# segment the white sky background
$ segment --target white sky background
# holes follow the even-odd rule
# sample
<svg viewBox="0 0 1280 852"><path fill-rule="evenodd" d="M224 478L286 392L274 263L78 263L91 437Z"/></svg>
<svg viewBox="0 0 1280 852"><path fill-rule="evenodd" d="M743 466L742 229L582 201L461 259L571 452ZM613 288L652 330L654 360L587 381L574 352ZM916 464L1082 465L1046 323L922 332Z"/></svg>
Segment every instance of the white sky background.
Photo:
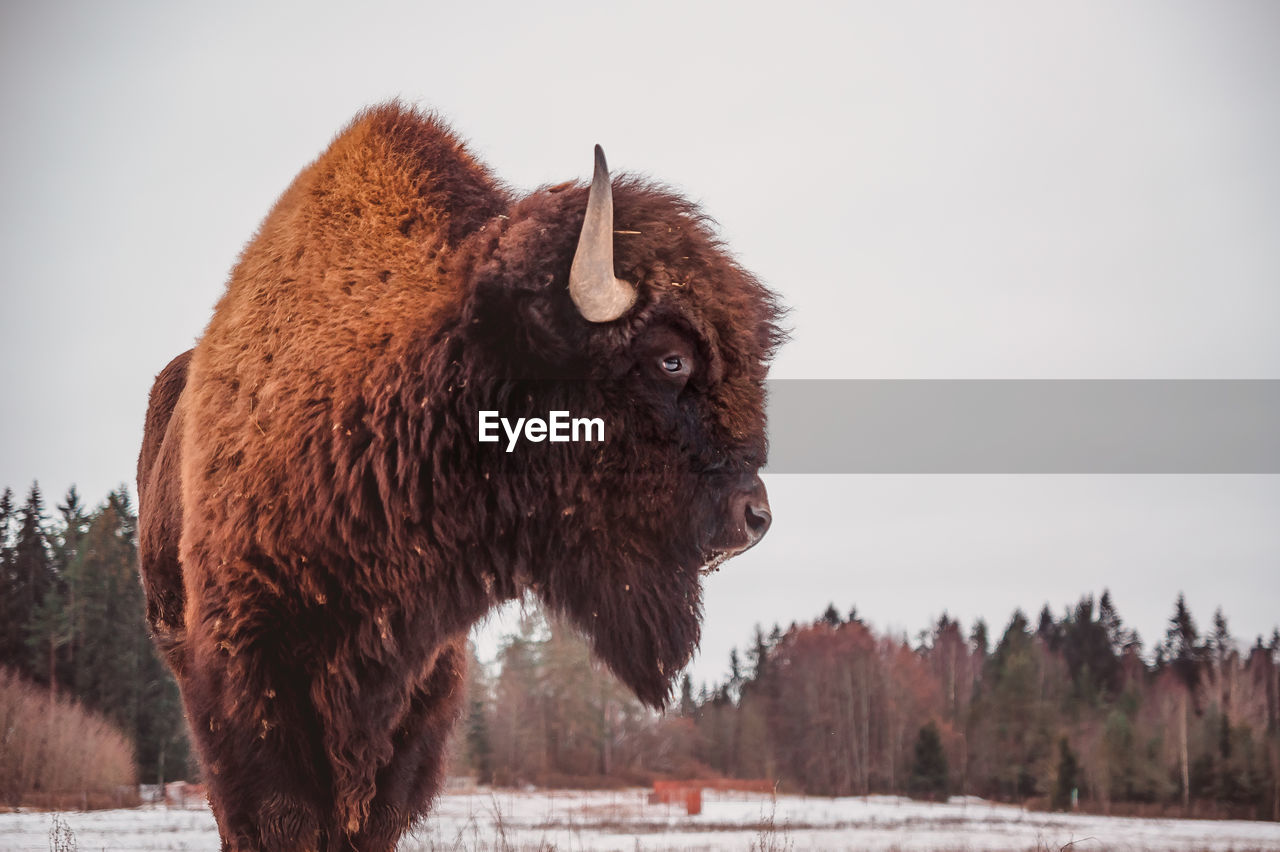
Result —
<svg viewBox="0 0 1280 852"><path fill-rule="evenodd" d="M588 175L591 143L602 142L615 169L648 172L702 201L742 260L791 304L794 332L773 373L786 378L1280 378L1280 4L1261 2L1024 3L702 4L346 4L7 3L0 8L0 484L22 491L38 477L51 506L73 480L91 504L132 475L151 378L201 333L236 255L281 190L360 107L395 95L439 109L505 181L522 188ZM753 624L814 618L828 602L913 634L946 609L966 620L984 614L997 635L1015 605L1034 613L1110 585L1122 613L1152 642L1183 589L1203 627L1220 603L1246 640L1280 622L1280 477L769 476L776 523L763 544L710 579L701 678L719 677L731 645L745 643Z"/></svg>

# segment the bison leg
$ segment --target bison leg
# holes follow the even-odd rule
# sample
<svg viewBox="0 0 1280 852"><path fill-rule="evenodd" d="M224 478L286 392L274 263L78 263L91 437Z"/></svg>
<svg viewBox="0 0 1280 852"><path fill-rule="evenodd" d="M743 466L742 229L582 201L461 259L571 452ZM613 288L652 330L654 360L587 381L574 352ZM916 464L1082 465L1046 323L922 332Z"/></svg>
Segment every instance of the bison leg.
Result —
<svg viewBox="0 0 1280 852"><path fill-rule="evenodd" d="M314 852L328 846L327 820L332 810L329 770L320 741L320 727L308 700L305 666L278 631L234 620L230 612L206 611L188 621L188 659L182 689L194 738L206 766L210 800L226 852ZM264 614L261 625L275 621Z"/></svg>
<svg viewBox="0 0 1280 852"><path fill-rule="evenodd" d="M424 814L441 785L445 746L462 704L466 666L465 638L460 638L440 648L427 678L413 690L408 709L393 735L393 757L377 772L375 797L370 804L368 817L357 832L347 835L350 848L359 852L392 852L401 836L419 816Z"/></svg>

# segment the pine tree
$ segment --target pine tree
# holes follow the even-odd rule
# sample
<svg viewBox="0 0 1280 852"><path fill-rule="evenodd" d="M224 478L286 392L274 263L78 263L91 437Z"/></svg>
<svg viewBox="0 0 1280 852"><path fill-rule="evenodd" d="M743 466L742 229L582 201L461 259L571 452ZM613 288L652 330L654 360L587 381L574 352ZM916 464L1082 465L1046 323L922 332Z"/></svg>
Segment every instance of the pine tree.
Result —
<svg viewBox="0 0 1280 852"><path fill-rule="evenodd" d="M1059 757L1055 783L1052 798L1052 807L1056 810L1068 810L1073 808L1078 785L1079 765L1066 737L1062 737L1059 741Z"/></svg>
<svg viewBox="0 0 1280 852"><path fill-rule="evenodd" d="M62 578L58 577L52 587L45 594L32 613L27 626L26 641L32 674L38 681L48 684L51 690L56 694L60 681L66 681L67 672L59 668L58 658L72 639L70 615L65 584Z"/></svg>
<svg viewBox="0 0 1280 852"><path fill-rule="evenodd" d="M748 677L750 682L755 683L762 681L767 673L770 648L762 628L758 623L754 628L751 647L748 651L748 659L750 670Z"/></svg>
<svg viewBox="0 0 1280 852"><path fill-rule="evenodd" d="M81 598L77 608L81 637L75 685L76 694L92 708L99 710L127 731L137 733L147 675L144 666L151 647L146 632L141 588L137 578L136 526L127 494L120 490L109 495L105 504L94 514L70 569L78 576Z"/></svg>
<svg viewBox="0 0 1280 852"><path fill-rule="evenodd" d="M989 647L988 628L984 619L980 618L975 621L971 630L969 639L971 652L985 658L989 652Z"/></svg>
<svg viewBox="0 0 1280 852"><path fill-rule="evenodd" d="M729 662L730 666L729 678L725 686L725 692L731 702L736 702L740 694L744 679L739 655L736 647L731 649Z"/></svg>
<svg viewBox="0 0 1280 852"><path fill-rule="evenodd" d="M1025 615L1018 609L989 659L984 676L983 706L979 712L992 729L993 737L991 748L1001 757L995 764L996 777L991 779L994 789L1008 798L1025 798L1039 793L1037 767L1047 755L1051 746L1041 693L1044 653L1043 644L1031 633Z"/></svg>
<svg viewBox="0 0 1280 852"><path fill-rule="evenodd" d="M1125 650L1128 638L1117 610L1112 600L1109 590L1105 588L1099 601L1098 622L1106 633L1108 641L1114 654L1118 656Z"/></svg>
<svg viewBox="0 0 1280 852"><path fill-rule="evenodd" d="M38 637L31 634L40 627L35 622L41 607L56 581L45 523L43 500L38 484L33 482L26 502L19 512L13 551L8 600L4 655L0 660L8 663L27 676L34 677L42 668L34 663L43 648Z"/></svg>
<svg viewBox="0 0 1280 852"><path fill-rule="evenodd" d="M74 483L68 490L63 502L57 506L62 521L55 544L55 557L59 567L63 567L69 563L77 550L80 541L87 531L90 519Z"/></svg>
<svg viewBox="0 0 1280 852"><path fill-rule="evenodd" d="M919 798L936 799L945 799L949 788L949 775L948 762L937 725L932 720L919 729L917 740L914 749L914 759L911 770L909 786L912 796Z"/></svg>
<svg viewBox="0 0 1280 852"><path fill-rule="evenodd" d="M60 523L54 531L46 534L52 582L33 612L28 624L26 640L32 663L32 671L37 679L49 684L55 693L60 685L69 686L75 682L73 667L75 634L76 576L71 566L88 522L76 488L72 485L67 494L64 503L59 505Z"/></svg>
<svg viewBox="0 0 1280 852"><path fill-rule="evenodd" d="M58 576L57 608L60 612L56 629L50 633L61 653L54 661L57 667L59 681L68 687L74 686L76 658L75 648L79 632L78 612L81 601L79 590L79 577L74 567L81 544L88 529L90 518L73 484L58 507L60 524L52 540L54 569Z"/></svg>
<svg viewBox="0 0 1280 852"><path fill-rule="evenodd" d="M696 710L695 700L693 694L693 686L690 674L687 671L683 676L681 682L681 689L679 705L679 715L685 718L693 718Z"/></svg>
<svg viewBox="0 0 1280 852"><path fill-rule="evenodd" d="M783 637L779 624L775 622L770 632L768 641L771 649L778 647Z"/></svg>
<svg viewBox="0 0 1280 852"><path fill-rule="evenodd" d="M24 647L23 620L20 610L21 594L19 580L15 570L12 526L14 525L15 515L12 490L6 487L0 495L0 665L17 666L21 660Z"/></svg>
<svg viewBox="0 0 1280 852"><path fill-rule="evenodd" d="M11 567L12 549L12 534L11 527L15 517L13 501L13 491L7 487L0 494L0 550L3 554L4 562L2 563L6 568Z"/></svg>
<svg viewBox="0 0 1280 852"><path fill-rule="evenodd" d="M1040 613L1036 635L1048 649L1056 651L1060 646L1061 632L1059 626L1055 621L1048 604L1045 604Z"/></svg>
<svg viewBox="0 0 1280 852"><path fill-rule="evenodd" d="M1194 621L1183 596L1180 592L1161 648L1163 661L1174 674L1182 688L1180 720L1180 756L1182 801L1184 810L1189 809L1190 796L1189 721L1191 706L1201 679L1201 666L1203 659L1203 649L1200 645Z"/></svg>
<svg viewBox="0 0 1280 852"><path fill-rule="evenodd" d="M1225 664L1229 656L1235 650L1235 643L1230 633L1226 618L1221 607L1217 607L1214 614L1214 630L1209 642L1214 662L1220 667Z"/></svg>
<svg viewBox="0 0 1280 852"><path fill-rule="evenodd" d="M471 699L467 722L466 737L467 749L477 776L477 781L482 784L491 784L493 779L493 748L489 732L485 703L476 695Z"/></svg>
<svg viewBox="0 0 1280 852"><path fill-rule="evenodd" d="M1114 651L1107 628L1100 619L1095 620L1093 616L1094 601L1088 594L1080 600L1075 609L1063 622L1060 628L1060 646L1071 676L1074 694L1077 699L1086 703L1094 703L1104 696L1113 695L1118 688L1120 675L1119 661Z"/></svg>
<svg viewBox="0 0 1280 852"><path fill-rule="evenodd" d="M1164 653L1164 659L1187 689L1193 692L1199 684L1204 653L1193 618L1186 604L1184 595L1180 593L1177 598L1174 613L1170 619L1162 649Z"/></svg>

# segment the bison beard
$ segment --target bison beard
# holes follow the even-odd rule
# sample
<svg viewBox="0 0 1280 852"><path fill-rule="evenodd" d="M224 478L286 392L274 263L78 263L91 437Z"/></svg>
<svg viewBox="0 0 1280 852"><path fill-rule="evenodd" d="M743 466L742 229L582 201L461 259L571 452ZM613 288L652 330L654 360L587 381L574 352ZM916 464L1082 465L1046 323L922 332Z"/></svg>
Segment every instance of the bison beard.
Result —
<svg viewBox="0 0 1280 852"><path fill-rule="evenodd" d="M562 185L514 199L436 118L392 103L362 113L284 193L242 255L203 338L161 372L152 391L138 473L142 573L152 634L178 678L225 849L390 849L438 791L443 747L462 698L467 630L495 605L531 592L586 634L596 655L646 703L660 708L699 640L700 571L754 544L770 521L758 470L766 455L763 378L780 337L774 296L726 254L695 207L661 187L629 179L610 181L599 153L593 186ZM517 418L562 410L606 420L605 443L524 443L513 453L475 438L482 409Z"/></svg>

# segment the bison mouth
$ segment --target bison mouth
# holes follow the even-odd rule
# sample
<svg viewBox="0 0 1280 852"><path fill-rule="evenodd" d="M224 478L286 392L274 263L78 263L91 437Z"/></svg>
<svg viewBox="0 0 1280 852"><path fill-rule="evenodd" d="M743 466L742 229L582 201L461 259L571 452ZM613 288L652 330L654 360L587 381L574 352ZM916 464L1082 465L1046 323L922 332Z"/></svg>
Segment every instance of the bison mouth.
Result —
<svg viewBox="0 0 1280 852"><path fill-rule="evenodd" d="M704 563L699 569L699 574L704 577L716 573L723 564L723 563L744 550L720 550L711 552L705 559Z"/></svg>
<svg viewBox="0 0 1280 852"><path fill-rule="evenodd" d="M758 475L751 474L742 477L725 502L726 512L722 515L709 543L703 550L702 563L699 573L704 576L716 572L725 561L754 547L764 536L771 524L772 517L766 490Z"/></svg>
<svg viewBox="0 0 1280 852"><path fill-rule="evenodd" d="M751 549L759 540L758 538L743 546L724 549L712 549L706 552L703 558L703 563L698 571L701 576L707 576L717 572L725 562Z"/></svg>

